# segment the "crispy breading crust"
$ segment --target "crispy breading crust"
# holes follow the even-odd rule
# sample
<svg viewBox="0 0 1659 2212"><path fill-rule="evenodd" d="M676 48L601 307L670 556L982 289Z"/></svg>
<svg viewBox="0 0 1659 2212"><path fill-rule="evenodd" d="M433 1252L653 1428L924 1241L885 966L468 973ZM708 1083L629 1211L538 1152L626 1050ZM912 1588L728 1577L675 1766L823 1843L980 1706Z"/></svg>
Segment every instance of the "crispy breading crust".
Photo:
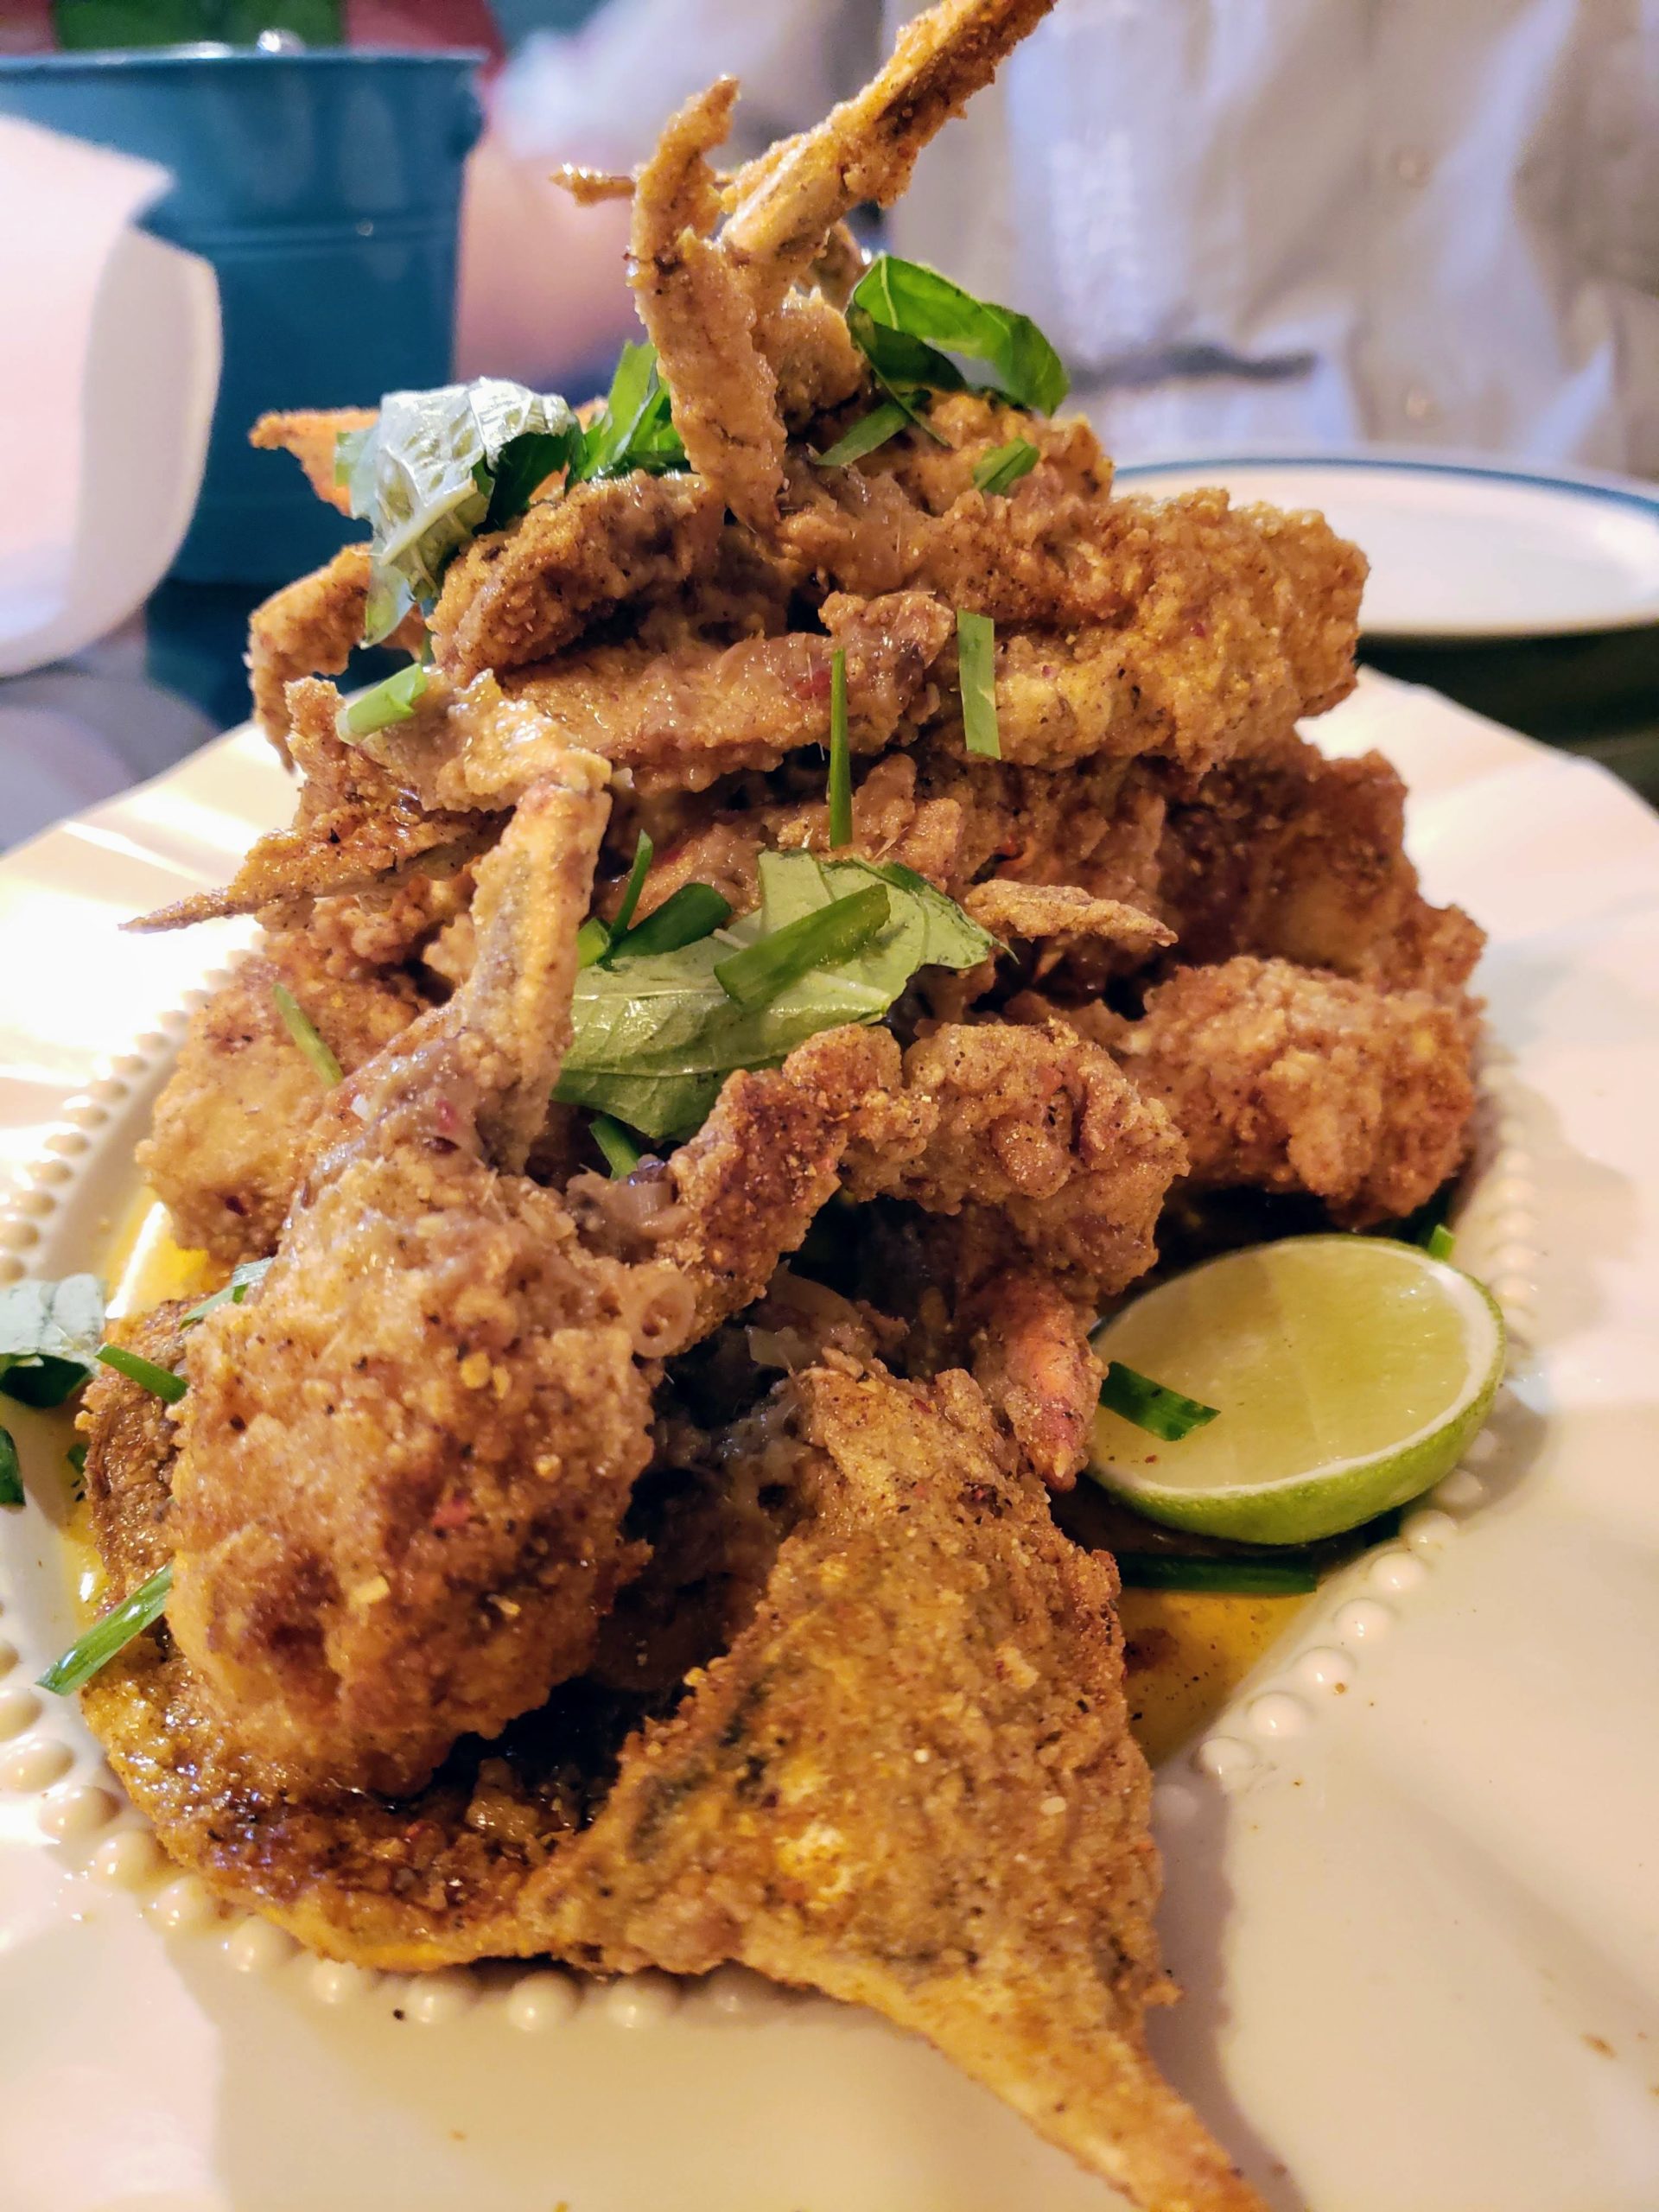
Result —
<svg viewBox="0 0 1659 2212"><path fill-rule="evenodd" d="M451 564L433 618L432 629L437 662L462 683L484 670L501 671L545 658L568 643L601 613L681 585L693 572L713 566L723 508L718 497L697 476L631 477L575 486L562 499L535 503L512 528L480 537Z"/></svg>
<svg viewBox="0 0 1659 2212"><path fill-rule="evenodd" d="M270 944L266 955L250 957L193 1016L178 1061L154 1109L149 1132L136 1154L137 1168L170 1209L175 1237L228 1265L271 1252L310 1154L312 1133L327 1102L325 1084L288 1032L272 994L278 983L289 988L346 1072L351 1073L397 1038L423 1007L413 983L396 972L339 976L317 957L313 939L288 932Z"/></svg>
<svg viewBox="0 0 1659 2212"><path fill-rule="evenodd" d="M1124 1027L1117 1057L1144 1096L1162 1103L1182 1133L1193 1185L1307 1192L1326 1202L1336 1221L1357 1228L1408 1215L1433 1194L1463 1161L1474 1104L1471 1025L1465 1010L1420 990L1389 994L1376 986L1272 961L1240 957L1212 968L1184 969L1151 994L1144 1019Z"/></svg>
<svg viewBox="0 0 1659 2212"><path fill-rule="evenodd" d="M1111 1565L1058 1535L1034 1480L1007 1470L983 1397L963 1373L920 1385L818 1368L795 1381L811 1514L782 1548L758 1614L677 1714L632 1749L594 1826L526 1885L522 1909L556 1953L602 1969L702 1973L727 1960L874 2008L925 2035L1090 2169L1160 2212L1259 2212L1258 2200L1145 2055L1143 2007L1167 1997L1150 1924L1159 1873L1147 1827L1148 1774L1128 1730Z"/></svg>
<svg viewBox="0 0 1659 2212"><path fill-rule="evenodd" d="M350 512L348 489L335 479L336 442L342 433L366 429L376 421L376 410L346 408L326 410L308 410L268 412L258 418L249 435L250 444L262 450L286 450L299 461L317 497L345 515Z"/></svg>

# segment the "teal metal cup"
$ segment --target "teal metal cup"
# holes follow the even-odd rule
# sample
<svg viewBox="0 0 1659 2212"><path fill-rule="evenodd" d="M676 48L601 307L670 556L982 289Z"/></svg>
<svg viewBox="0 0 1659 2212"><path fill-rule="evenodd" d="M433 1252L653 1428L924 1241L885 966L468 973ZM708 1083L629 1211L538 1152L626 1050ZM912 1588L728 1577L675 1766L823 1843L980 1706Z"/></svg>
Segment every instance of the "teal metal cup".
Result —
<svg viewBox="0 0 1659 2212"><path fill-rule="evenodd" d="M175 185L145 219L148 229L212 263L220 287L224 363L202 493L172 574L188 582L282 582L327 559L354 531L312 493L292 461L248 447L249 427L266 410L376 404L385 391L445 383L452 363L458 219L464 162L481 129L474 53L178 49L0 58L0 111L164 164Z"/></svg>

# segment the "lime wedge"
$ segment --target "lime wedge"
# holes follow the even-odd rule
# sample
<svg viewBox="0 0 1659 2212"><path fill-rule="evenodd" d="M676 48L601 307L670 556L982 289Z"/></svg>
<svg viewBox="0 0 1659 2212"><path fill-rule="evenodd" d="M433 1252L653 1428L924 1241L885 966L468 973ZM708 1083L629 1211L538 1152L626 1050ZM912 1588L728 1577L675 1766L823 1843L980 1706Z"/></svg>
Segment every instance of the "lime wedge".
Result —
<svg viewBox="0 0 1659 2212"><path fill-rule="evenodd" d="M1158 1287L1100 1325L1092 1338L1096 1353L1217 1409L1217 1418L1168 1443L1103 1408L1097 1414L1090 1472L1102 1486L1141 1515L1174 1527L1256 1543L1305 1543L1348 1529L1425 1491L1452 1470L1484 1421L1504 1364L1504 1337L1499 1311L1482 1284L1417 1247L1371 1237L1336 1235L1294 1238L1227 1255Z"/></svg>

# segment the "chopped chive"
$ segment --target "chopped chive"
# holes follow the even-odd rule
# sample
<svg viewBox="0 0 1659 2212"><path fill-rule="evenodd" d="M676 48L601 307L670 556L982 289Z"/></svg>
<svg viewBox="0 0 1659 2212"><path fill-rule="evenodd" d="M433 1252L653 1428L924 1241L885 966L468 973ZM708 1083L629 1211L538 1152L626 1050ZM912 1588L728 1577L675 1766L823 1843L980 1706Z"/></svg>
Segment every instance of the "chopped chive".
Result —
<svg viewBox="0 0 1659 2212"><path fill-rule="evenodd" d="M1017 438L986 454L973 469L973 480L976 488L988 494L1003 494L1035 467L1039 457L1039 449L1026 439Z"/></svg>
<svg viewBox="0 0 1659 2212"><path fill-rule="evenodd" d="M1102 1406L1163 1440L1175 1442L1217 1417L1218 1410L1155 1382L1119 1362L1109 1362L1098 1398Z"/></svg>
<svg viewBox="0 0 1659 2212"><path fill-rule="evenodd" d="M996 759L1001 758L995 705L995 633L992 619L967 610L957 611L959 675L965 745L969 753Z"/></svg>
<svg viewBox="0 0 1659 2212"><path fill-rule="evenodd" d="M683 885L613 946L613 959L639 957L677 950L705 938L731 917L731 905L715 887L697 880Z"/></svg>
<svg viewBox="0 0 1659 2212"><path fill-rule="evenodd" d="M183 1329L198 1324L210 1313L226 1303L241 1304L249 1289L261 1282L272 1263L270 1257L240 1263L233 1269L231 1278L225 1285L181 1316L178 1325Z"/></svg>
<svg viewBox="0 0 1659 2212"><path fill-rule="evenodd" d="M98 1349L97 1359L168 1403L175 1403L185 1396L188 1386L185 1377L119 1345L105 1344Z"/></svg>
<svg viewBox="0 0 1659 2212"><path fill-rule="evenodd" d="M590 915L580 926L576 938L579 968L586 969L601 960L611 944L611 931L601 918Z"/></svg>
<svg viewBox="0 0 1659 2212"><path fill-rule="evenodd" d="M613 1179L621 1179L632 1173L642 1157L641 1149L620 1123L604 1113L595 1113L591 1119L591 1132L606 1160Z"/></svg>
<svg viewBox="0 0 1659 2212"><path fill-rule="evenodd" d="M22 1484L19 1463L14 1440L8 1430L0 1426L0 1506L22 1506L25 1502L25 1494Z"/></svg>
<svg viewBox="0 0 1659 2212"><path fill-rule="evenodd" d="M891 908L887 893L879 885L873 885L800 917L715 966L714 975L728 997L747 1010L766 1004L814 969L843 960L861 949L887 925Z"/></svg>
<svg viewBox="0 0 1659 2212"><path fill-rule="evenodd" d="M280 983L272 986L272 997L280 1016L291 1038L327 1086L336 1086L343 1078L340 1063L286 986Z"/></svg>
<svg viewBox="0 0 1659 2212"><path fill-rule="evenodd" d="M429 679L425 662L417 658L370 689L341 709L338 720L339 734L346 739L361 737L411 718L416 703L426 691Z"/></svg>
<svg viewBox="0 0 1659 2212"><path fill-rule="evenodd" d="M1116 1554L1116 1565L1123 1586L1243 1594L1278 1595L1307 1594L1318 1589L1318 1576L1309 1567L1287 1561L1161 1553L1124 1553Z"/></svg>
<svg viewBox="0 0 1659 2212"><path fill-rule="evenodd" d="M828 450L816 456L820 467L843 467L880 447L905 429L912 419L910 410L894 399L884 401L855 423Z"/></svg>
<svg viewBox="0 0 1659 2212"><path fill-rule="evenodd" d="M614 946L627 932L654 855L654 849L651 837L642 829L638 836L634 856L618 911L609 925L610 945Z"/></svg>
<svg viewBox="0 0 1659 2212"><path fill-rule="evenodd" d="M849 732L845 652L837 646L831 658L830 765L828 784L830 847L833 850L850 844L853 836L853 822Z"/></svg>
<svg viewBox="0 0 1659 2212"><path fill-rule="evenodd" d="M88 1446L83 1442L78 1441L66 1452L65 1459L72 1478L71 1487L73 1498L78 1502L85 1497L85 1474Z"/></svg>
<svg viewBox="0 0 1659 2212"><path fill-rule="evenodd" d="M1456 1236L1445 1223L1440 1222L1433 1226L1427 1237L1425 1248L1430 1257L1440 1262L1450 1262L1456 1247Z"/></svg>
<svg viewBox="0 0 1659 2212"><path fill-rule="evenodd" d="M173 1562L169 1561L83 1634L38 1680L38 1686L54 1694L66 1695L79 1688L138 1636L152 1625L164 1610L173 1581Z"/></svg>

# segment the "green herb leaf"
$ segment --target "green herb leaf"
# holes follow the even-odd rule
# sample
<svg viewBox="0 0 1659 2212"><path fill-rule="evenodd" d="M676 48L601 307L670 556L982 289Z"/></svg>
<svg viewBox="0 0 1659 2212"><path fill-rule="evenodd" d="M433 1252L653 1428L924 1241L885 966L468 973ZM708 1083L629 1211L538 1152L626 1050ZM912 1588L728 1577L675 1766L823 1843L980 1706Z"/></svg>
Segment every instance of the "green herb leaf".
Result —
<svg viewBox="0 0 1659 2212"><path fill-rule="evenodd" d="M635 852L617 913L608 926L611 947L626 936L654 855L653 842L642 829L638 834Z"/></svg>
<svg viewBox="0 0 1659 2212"><path fill-rule="evenodd" d="M728 997L747 1011L764 1006L816 968L832 966L861 950L887 923L891 909L890 896L882 886L875 883L799 918L716 964L714 975Z"/></svg>
<svg viewBox="0 0 1659 2212"><path fill-rule="evenodd" d="M428 689L427 667L419 660L414 660L341 708L335 720L339 735L349 741L412 718L415 706Z"/></svg>
<svg viewBox="0 0 1659 2212"><path fill-rule="evenodd" d="M52 1409L62 1404L87 1378L89 1369L77 1362L49 1357L14 1363L0 1380L0 1389L19 1402L37 1409Z"/></svg>
<svg viewBox="0 0 1659 2212"><path fill-rule="evenodd" d="M284 985L279 983L272 986L272 997L281 1018L293 1041L309 1060L325 1084L332 1088L342 1081L342 1071L338 1061L309 1019Z"/></svg>
<svg viewBox="0 0 1659 2212"><path fill-rule="evenodd" d="M1101 1405L1164 1441L1176 1442L1217 1417L1218 1410L1155 1382L1119 1362L1110 1362L1098 1397Z"/></svg>
<svg viewBox="0 0 1659 2212"><path fill-rule="evenodd" d="M848 326L883 383L911 383L941 389L959 388L963 380L947 356L961 355L984 365L991 385L1019 405L1046 415L1060 405L1070 388L1066 371L1053 347L1030 318L995 303L981 301L931 268L885 253L874 261L849 296ZM866 321L911 342L902 348L884 339L872 353Z"/></svg>
<svg viewBox="0 0 1659 2212"><path fill-rule="evenodd" d="M180 1329L188 1328L199 1323L210 1313L226 1303L241 1304L249 1290L262 1281L272 1264L272 1259L266 1257L238 1264L226 1284L180 1318Z"/></svg>
<svg viewBox="0 0 1659 2212"><path fill-rule="evenodd" d="M1318 1588L1319 1577L1313 1568L1299 1562L1156 1552L1115 1554L1123 1586L1239 1594L1290 1595L1311 1593Z"/></svg>
<svg viewBox="0 0 1659 2212"><path fill-rule="evenodd" d="M1451 1261L1456 1247L1456 1236L1444 1222L1433 1224L1427 1237L1425 1248L1431 1258L1444 1262Z"/></svg>
<svg viewBox="0 0 1659 2212"><path fill-rule="evenodd" d="M684 448L672 423L669 394L660 380L655 348L648 342L624 345L605 406L588 426L570 469L571 480L597 480L639 470L662 474L686 467Z"/></svg>
<svg viewBox="0 0 1659 2212"><path fill-rule="evenodd" d="M603 1114L595 1114L591 1120L591 1132L607 1161L613 1179L626 1179L638 1165L642 1156L641 1150L626 1130L613 1118Z"/></svg>
<svg viewBox="0 0 1659 2212"><path fill-rule="evenodd" d="M828 785L829 841L832 850L850 844L854 835L849 730L845 652L836 647L831 657L830 735Z"/></svg>
<svg viewBox="0 0 1659 2212"><path fill-rule="evenodd" d="M678 950L706 938L729 920L732 910L729 903L715 887L697 880L683 885L641 922L634 925L613 948L612 961L653 956Z"/></svg>
<svg viewBox="0 0 1659 2212"><path fill-rule="evenodd" d="M0 1506L19 1507L26 1503L16 1444L10 1432L0 1426Z"/></svg>
<svg viewBox="0 0 1659 2212"><path fill-rule="evenodd" d="M504 505L517 497L525 474L535 468L533 486L563 461L573 461L582 443L582 429L566 402L502 378L482 378L425 391L397 391L385 396L375 423L365 430L344 433L336 443L336 477L344 470L352 513L371 524L371 585L363 640L373 644L391 632L413 605L429 607L436 598L448 563L489 523L495 508L496 472L512 452ZM526 438L540 441L531 454L516 450Z"/></svg>
<svg viewBox="0 0 1659 2212"><path fill-rule="evenodd" d="M959 610L957 617L959 677L965 747L969 753L1000 760L1001 751L995 700L995 633L992 619L967 610Z"/></svg>
<svg viewBox="0 0 1659 2212"><path fill-rule="evenodd" d="M877 322L868 313L849 303L847 312L848 328L868 361L876 382L888 396L887 404L896 409L904 420L941 447L947 442L928 421L926 411L932 390L961 390L964 380L946 357L931 347Z"/></svg>
<svg viewBox="0 0 1659 2212"><path fill-rule="evenodd" d="M552 474L569 468L576 454L578 435L568 425L564 429L526 431L513 438L500 450L483 529L493 531L505 527L527 511L537 491Z"/></svg>
<svg viewBox="0 0 1659 2212"><path fill-rule="evenodd" d="M101 1284L91 1274L81 1274L54 1282L27 1278L0 1291L0 1389L19 1402L41 1409L58 1406L85 1381L105 1331L105 1302Z"/></svg>
<svg viewBox="0 0 1659 2212"><path fill-rule="evenodd" d="M185 1396L188 1387L185 1377L123 1346L107 1344L100 1346L96 1356L98 1360L168 1403L176 1403Z"/></svg>
<svg viewBox="0 0 1659 2212"><path fill-rule="evenodd" d="M163 1612L173 1581L173 1565L171 1560L85 1632L38 1681L38 1686L55 1694L66 1695L78 1689L138 1636L149 1628Z"/></svg>
<svg viewBox="0 0 1659 2212"><path fill-rule="evenodd" d="M880 1021L918 969L928 965L971 969L995 950L996 942L951 900L907 868L849 859L830 861L808 853L763 853L759 861L762 906L721 933L649 958L626 958L586 969L577 979L573 1009L574 1034L555 1096L563 1103L603 1111L652 1139L685 1136L699 1128L731 1071L775 1065L807 1037L844 1023ZM713 971L732 948L753 945L800 918L874 884L890 894L888 923L859 951L832 966L812 969L771 1001L755 1008L742 1008L728 997Z"/></svg>
<svg viewBox="0 0 1659 2212"><path fill-rule="evenodd" d="M1035 467L1039 457L1038 448L1027 440L1018 437L985 454L974 468L973 478L976 487L988 495L1003 494Z"/></svg>
<svg viewBox="0 0 1659 2212"><path fill-rule="evenodd" d="M904 429L915 419L912 407L889 397L858 420L829 449L816 457L820 467L843 467L880 448Z"/></svg>
<svg viewBox="0 0 1659 2212"><path fill-rule="evenodd" d="M68 1449L65 1455L66 1464L70 1471L72 1496L77 1503L85 1497L85 1473L87 1454L87 1448L86 1443L78 1441Z"/></svg>

